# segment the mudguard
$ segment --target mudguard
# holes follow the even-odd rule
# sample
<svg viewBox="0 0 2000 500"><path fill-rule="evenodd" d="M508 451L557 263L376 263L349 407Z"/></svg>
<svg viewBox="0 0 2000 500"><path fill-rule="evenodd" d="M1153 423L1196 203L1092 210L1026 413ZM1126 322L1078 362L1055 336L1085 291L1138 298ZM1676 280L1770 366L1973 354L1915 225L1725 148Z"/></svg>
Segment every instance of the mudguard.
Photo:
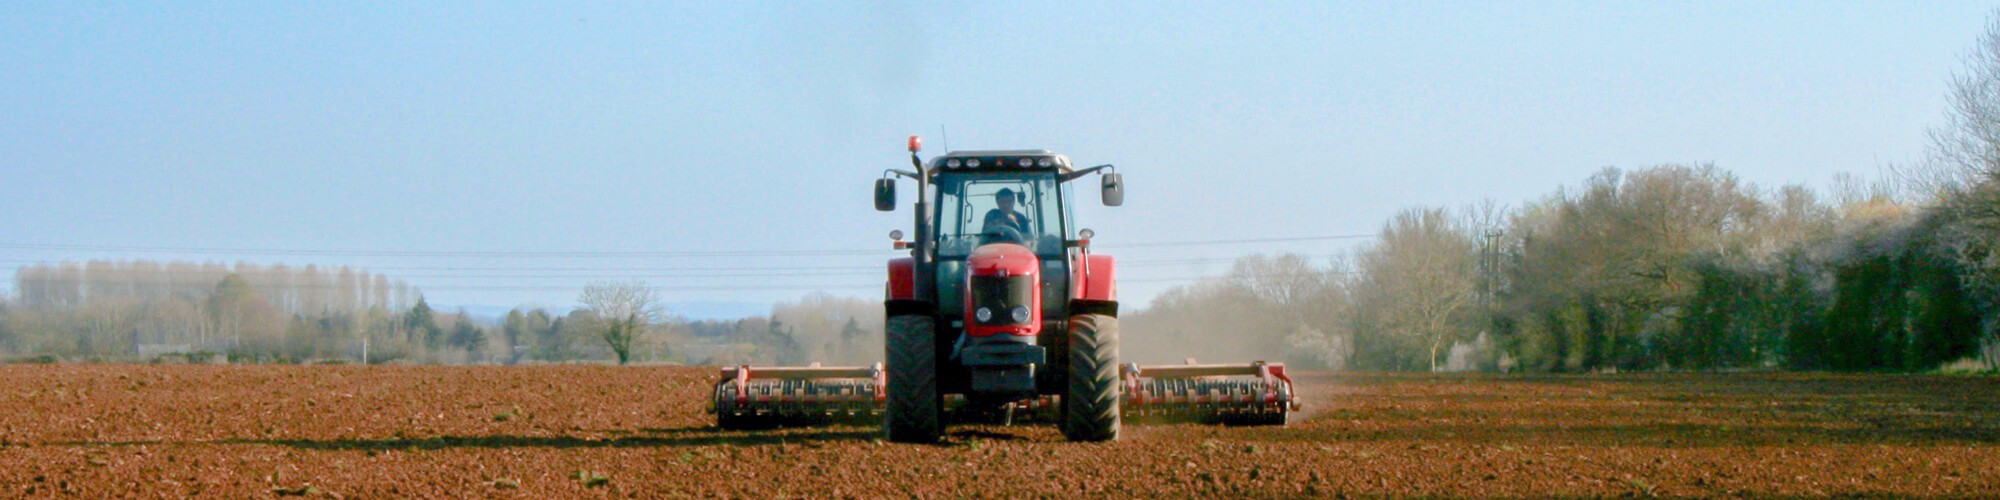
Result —
<svg viewBox="0 0 2000 500"><path fill-rule="evenodd" d="M1116 277L1115 260L1111 255L1090 254L1083 257L1083 265L1073 266L1075 286L1072 287L1074 299L1108 302L1116 302Z"/></svg>
<svg viewBox="0 0 2000 500"><path fill-rule="evenodd" d="M914 266L914 259L909 257L890 259L888 269L888 278L886 296L886 300L914 300L915 285Z"/></svg>

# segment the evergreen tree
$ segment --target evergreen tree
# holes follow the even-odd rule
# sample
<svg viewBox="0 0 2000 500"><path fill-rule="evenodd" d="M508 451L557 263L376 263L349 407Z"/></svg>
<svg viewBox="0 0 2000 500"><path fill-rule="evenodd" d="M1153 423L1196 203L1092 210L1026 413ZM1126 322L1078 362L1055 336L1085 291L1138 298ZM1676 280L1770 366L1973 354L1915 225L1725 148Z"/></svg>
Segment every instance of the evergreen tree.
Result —
<svg viewBox="0 0 2000 500"><path fill-rule="evenodd" d="M404 316L403 325L406 329L406 335L411 336L407 340L413 343L420 342L427 347L436 348L443 335L443 331L436 323L434 311L427 303L424 298L420 297L417 302Z"/></svg>

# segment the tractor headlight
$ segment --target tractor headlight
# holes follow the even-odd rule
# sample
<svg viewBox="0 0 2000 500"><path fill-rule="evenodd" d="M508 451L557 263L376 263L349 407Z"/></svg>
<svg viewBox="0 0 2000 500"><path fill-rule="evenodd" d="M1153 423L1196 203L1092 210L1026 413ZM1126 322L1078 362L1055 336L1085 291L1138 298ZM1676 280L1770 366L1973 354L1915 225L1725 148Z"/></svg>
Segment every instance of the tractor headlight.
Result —
<svg viewBox="0 0 2000 500"><path fill-rule="evenodd" d="M945 163L945 167L954 169L959 168L962 164L961 160L957 159L948 159Z"/></svg>
<svg viewBox="0 0 2000 500"><path fill-rule="evenodd" d="M1046 157L1044 157L1037 160L1037 166L1045 168L1051 167L1053 163L1051 159Z"/></svg>
<svg viewBox="0 0 2000 500"><path fill-rule="evenodd" d="M990 321L993 315L991 310L985 307L981 307L976 310L975 315L978 322L986 322Z"/></svg>
<svg viewBox="0 0 2000 500"><path fill-rule="evenodd" d="M1018 324L1023 324L1028 322L1030 318L1030 310L1024 305L1017 305L1011 309L1011 318Z"/></svg>

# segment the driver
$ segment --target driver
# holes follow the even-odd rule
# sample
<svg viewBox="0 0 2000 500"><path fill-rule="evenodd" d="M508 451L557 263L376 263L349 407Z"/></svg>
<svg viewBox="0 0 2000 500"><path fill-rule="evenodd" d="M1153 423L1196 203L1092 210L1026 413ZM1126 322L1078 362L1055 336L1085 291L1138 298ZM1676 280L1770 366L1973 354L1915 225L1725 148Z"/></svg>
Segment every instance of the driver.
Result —
<svg viewBox="0 0 2000 500"><path fill-rule="evenodd" d="M1008 188L1003 188L995 195L997 207L986 213L982 233L990 233L1005 227L1011 227L1020 234L1027 234L1029 225L1026 216L1014 210L1019 194Z"/></svg>

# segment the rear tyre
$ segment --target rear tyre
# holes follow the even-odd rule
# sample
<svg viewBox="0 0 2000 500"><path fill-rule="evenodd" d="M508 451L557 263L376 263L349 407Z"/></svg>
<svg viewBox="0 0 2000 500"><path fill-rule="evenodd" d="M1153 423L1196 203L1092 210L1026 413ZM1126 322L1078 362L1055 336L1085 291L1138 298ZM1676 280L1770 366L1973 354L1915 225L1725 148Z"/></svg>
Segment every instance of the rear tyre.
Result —
<svg viewBox="0 0 2000 500"><path fill-rule="evenodd" d="M1068 384L1062 400L1061 432L1071 441L1111 441L1117 439L1121 425L1118 365L1118 319L1112 315L1082 314L1070 318L1068 330Z"/></svg>
<svg viewBox="0 0 2000 500"><path fill-rule="evenodd" d="M888 318L885 329L887 394L884 430L889 441L909 443L935 443L942 434L942 397L938 388L934 320L926 315L899 315Z"/></svg>

